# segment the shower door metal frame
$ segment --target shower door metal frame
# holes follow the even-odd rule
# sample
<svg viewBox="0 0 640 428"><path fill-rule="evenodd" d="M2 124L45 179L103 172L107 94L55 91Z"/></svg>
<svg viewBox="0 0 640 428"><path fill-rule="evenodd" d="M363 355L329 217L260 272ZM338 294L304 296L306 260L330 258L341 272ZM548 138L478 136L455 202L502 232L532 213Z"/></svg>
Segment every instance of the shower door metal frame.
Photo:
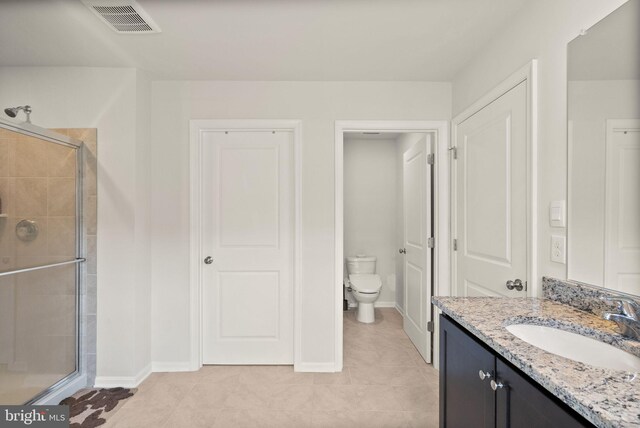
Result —
<svg viewBox="0 0 640 428"><path fill-rule="evenodd" d="M75 180L76 194L76 205L75 216L76 220L75 253L75 259L67 261L9 271L0 273L0 277L7 276L38 270L68 265L75 264L75 306L76 310L75 329L75 370L24 403L25 405L36 403L43 398L61 389L85 375L84 365L84 358L81 351L82 347L81 320L84 313L81 290L82 280L85 275L85 268L82 263L86 261L84 248L83 199L84 143L77 139L26 122L22 123L10 122L0 118L0 128L21 134L41 139L48 142L68 147L76 150L76 176Z"/></svg>

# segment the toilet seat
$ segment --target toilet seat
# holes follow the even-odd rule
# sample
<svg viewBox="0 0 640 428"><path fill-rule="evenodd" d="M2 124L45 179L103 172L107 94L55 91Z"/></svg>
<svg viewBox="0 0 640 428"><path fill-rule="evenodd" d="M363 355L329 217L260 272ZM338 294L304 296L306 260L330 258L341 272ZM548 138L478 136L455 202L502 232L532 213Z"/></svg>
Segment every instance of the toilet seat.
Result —
<svg viewBox="0 0 640 428"><path fill-rule="evenodd" d="M349 279L352 289L360 293L367 294L375 294L379 292L382 286L382 282L378 274L350 274Z"/></svg>

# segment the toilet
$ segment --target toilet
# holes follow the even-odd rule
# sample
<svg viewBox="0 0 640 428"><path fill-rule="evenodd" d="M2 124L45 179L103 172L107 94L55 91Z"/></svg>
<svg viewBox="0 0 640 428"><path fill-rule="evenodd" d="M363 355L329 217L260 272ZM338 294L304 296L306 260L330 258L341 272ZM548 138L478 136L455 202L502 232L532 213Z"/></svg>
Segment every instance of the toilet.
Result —
<svg viewBox="0 0 640 428"><path fill-rule="evenodd" d="M348 274L347 285L351 291L354 298L358 303L357 320L363 323L371 323L375 322L374 302L378 299L382 285L379 275L375 274L376 264L376 256L357 255L355 256L347 257L347 270Z"/></svg>

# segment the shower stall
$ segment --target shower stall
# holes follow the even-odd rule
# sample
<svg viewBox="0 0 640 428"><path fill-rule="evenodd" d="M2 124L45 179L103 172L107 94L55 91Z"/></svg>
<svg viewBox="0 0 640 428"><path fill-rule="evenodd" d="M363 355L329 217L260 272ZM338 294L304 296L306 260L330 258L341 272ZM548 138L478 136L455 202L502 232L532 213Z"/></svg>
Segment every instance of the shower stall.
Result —
<svg viewBox="0 0 640 428"><path fill-rule="evenodd" d="M71 137L34 126L29 123L17 124L0 120L0 404L23 404L40 402L72 384L87 385L81 350L82 306L81 296L85 267L83 221L83 142Z"/></svg>

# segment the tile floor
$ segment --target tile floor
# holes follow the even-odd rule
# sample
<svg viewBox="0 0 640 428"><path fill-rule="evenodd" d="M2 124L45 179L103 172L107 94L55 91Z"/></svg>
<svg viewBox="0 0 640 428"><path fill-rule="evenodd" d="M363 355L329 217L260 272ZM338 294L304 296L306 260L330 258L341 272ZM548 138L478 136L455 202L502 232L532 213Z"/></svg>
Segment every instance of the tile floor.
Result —
<svg viewBox="0 0 640 428"><path fill-rule="evenodd" d="M153 373L140 387L138 392L104 425L110 428L143 427L191 428L206 427L238 428L287 427L367 428L432 427L438 426L438 373L425 363L402 330L402 319L395 309L376 309L376 323L367 325L356 322L354 310L344 314L344 370L340 373L294 373L291 366L206 366L197 372L169 373Z"/></svg>

